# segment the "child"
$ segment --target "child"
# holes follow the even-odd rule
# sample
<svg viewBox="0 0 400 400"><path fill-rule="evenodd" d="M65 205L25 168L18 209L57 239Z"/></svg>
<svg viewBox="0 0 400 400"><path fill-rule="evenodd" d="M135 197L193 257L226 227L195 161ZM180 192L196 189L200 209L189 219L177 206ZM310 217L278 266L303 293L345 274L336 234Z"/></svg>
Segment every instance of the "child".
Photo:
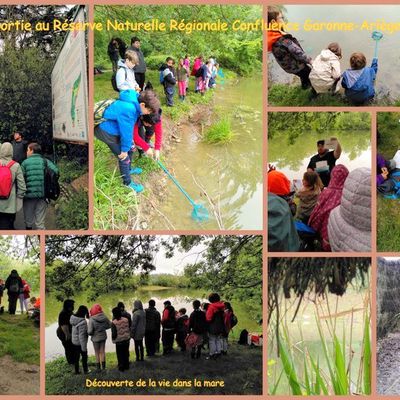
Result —
<svg viewBox="0 0 400 400"><path fill-rule="evenodd" d="M106 360L105 345L107 338L107 330L111 328L111 323L107 317L104 313L101 306L99 304L95 304L90 310L90 315L88 329L88 335L90 335L92 340L95 353L96 361L97 371L106 370Z"/></svg>
<svg viewBox="0 0 400 400"><path fill-rule="evenodd" d="M111 328L112 332L112 340L116 347L116 351L118 363L118 369L122 372L129 369L129 355L130 333L130 324L128 318L124 317L122 309L119 306L112 309L113 317ZM130 316L128 312L127 314Z"/></svg>
<svg viewBox="0 0 400 400"><path fill-rule="evenodd" d="M136 361L144 361L144 354L143 339L145 335L146 321L146 316L141 300L134 300L134 308L132 314L131 336L134 340L135 346Z"/></svg>
<svg viewBox="0 0 400 400"><path fill-rule="evenodd" d="M191 75L192 76L196 77L195 84L195 93L199 92L198 91L198 89L197 82L198 84L198 79L196 75L198 70L202 67L203 63L203 56L199 55L194 61L194 63L192 68Z"/></svg>
<svg viewBox="0 0 400 400"><path fill-rule="evenodd" d="M82 355L82 365L84 373L86 374L89 372L88 367L88 354L87 350L88 334L88 328L86 318L90 317L89 316L89 312L86 306L82 305L78 308L78 310L75 314L71 316L70 321L72 328L72 339L74 359L75 374L79 374L79 360Z"/></svg>
<svg viewBox="0 0 400 400"><path fill-rule="evenodd" d="M287 73L297 75L300 79L303 90L309 88L311 84L309 78L311 70L312 59L305 53L297 39L283 31L282 27L284 20L282 13L277 7L268 7L268 24L275 29L268 29L268 51L272 53L278 63Z"/></svg>
<svg viewBox="0 0 400 400"><path fill-rule="evenodd" d="M206 314L206 321L208 322L209 342L209 357L206 359L215 359L221 356L222 346L222 337L225 332L224 314L225 308L225 304L221 301L218 293L211 293L209 296L209 300L210 304L207 309Z"/></svg>
<svg viewBox="0 0 400 400"><path fill-rule="evenodd" d="M25 310L28 315L28 300L30 297L30 288L26 280L22 279L23 288L22 291L19 296L21 310L21 314L23 314L25 308Z"/></svg>
<svg viewBox="0 0 400 400"><path fill-rule="evenodd" d="M190 334L194 334L197 336L196 341L192 342L191 359L199 359L201 355L202 346L204 341L204 337L207 329L205 313L200 308L200 301L196 299L193 303L193 311L190 316L189 321L189 330Z"/></svg>
<svg viewBox="0 0 400 400"><path fill-rule="evenodd" d="M186 95L187 79L188 74L187 70L184 65L184 60L180 58L179 63L177 70L177 76L179 92L179 97L182 101L185 100Z"/></svg>
<svg viewBox="0 0 400 400"><path fill-rule="evenodd" d="M377 58L373 58L371 67L366 67L366 58L364 54L359 52L351 54L350 61L351 69L347 69L343 74L342 85L345 89L345 94L349 101L354 105L363 105L373 99L375 94L374 83L378 69L378 62Z"/></svg>
<svg viewBox="0 0 400 400"><path fill-rule="evenodd" d="M296 219L301 221L306 224L308 224L308 220L312 212L318 201L319 196L323 188L323 184L317 172L311 171L313 172L306 172L304 173L302 182L303 186L295 195L299 198L299 203L297 208Z"/></svg>
<svg viewBox="0 0 400 400"><path fill-rule="evenodd" d="M186 91L187 91L189 82L190 68L190 59L188 54L186 54L183 63L183 65L187 71L186 87Z"/></svg>
<svg viewBox="0 0 400 400"><path fill-rule="evenodd" d="M164 92L166 96L167 106L169 107L173 107L173 98L175 91L176 80L175 75L175 71L173 67L175 62L173 58L167 57L165 64L162 65L159 70L160 72L160 81L164 87Z"/></svg>
<svg viewBox="0 0 400 400"><path fill-rule="evenodd" d="M337 83L341 75L340 60L342 57L341 49L338 43L330 43L327 48L323 50L315 59L312 64L312 69L309 76L310 81L314 90L317 94L330 92L335 93Z"/></svg>
<svg viewBox="0 0 400 400"><path fill-rule="evenodd" d="M228 349L228 338L229 334L232 329L232 319L233 315L234 315L232 306L229 302L225 302L224 322L225 324L225 331L222 338L222 349L221 353L226 356Z"/></svg>
<svg viewBox="0 0 400 400"><path fill-rule="evenodd" d="M197 86L198 92L200 92L202 96L208 88L208 83L211 76L210 70L211 66L211 61L207 61L205 65L204 63L200 68L196 74L197 80Z"/></svg>
<svg viewBox="0 0 400 400"><path fill-rule="evenodd" d="M186 309L184 308L180 308L177 315L176 326L176 341L181 350L182 351L186 351L186 347L185 340L188 333L189 327L189 318L186 314Z"/></svg>
<svg viewBox="0 0 400 400"><path fill-rule="evenodd" d="M127 50L125 54L125 60L118 60L118 68L115 79L116 79L116 85L119 91L130 90L128 89L134 90L138 92L141 90L135 78L134 67L139 64L139 60L138 56L136 52L132 50Z"/></svg>

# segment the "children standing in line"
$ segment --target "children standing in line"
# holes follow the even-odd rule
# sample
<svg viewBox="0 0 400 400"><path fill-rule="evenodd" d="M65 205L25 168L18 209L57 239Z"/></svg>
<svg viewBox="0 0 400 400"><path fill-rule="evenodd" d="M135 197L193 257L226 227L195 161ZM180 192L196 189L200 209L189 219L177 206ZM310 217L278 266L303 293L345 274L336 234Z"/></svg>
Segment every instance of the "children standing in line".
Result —
<svg viewBox="0 0 400 400"><path fill-rule="evenodd" d="M306 224L308 224L308 221L311 214L318 201L319 196L323 188L322 182L318 174L314 171L310 172L305 172L302 179L303 186L300 190L296 192L296 195L299 199L299 203L297 208L296 219L301 221Z"/></svg>
<svg viewBox="0 0 400 400"><path fill-rule="evenodd" d="M342 85L345 89L345 95L352 104L358 106L363 105L373 99L375 95L374 84L378 68L378 59L373 57L371 67L366 67L366 58L364 54L359 52L354 52L350 58L350 69L347 69L343 74Z"/></svg>
<svg viewBox="0 0 400 400"><path fill-rule="evenodd" d="M309 76L313 89L318 94L331 92L333 95L337 89L337 84L341 75L340 60L342 57L341 49L338 43L330 43L326 49L322 50L320 54L315 59L312 64L312 69Z"/></svg>
<svg viewBox="0 0 400 400"><path fill-rule="evenodd" d="M85 374L89 373L88 364L88 353L87 349L88 335L88 328L86 318L89 318L89 312L86 306L82 305L78 309L78 310L75 314L71 316L70 321L71 326L72 324L72 339L74 362L75 374L79 374L79 361L82 356L82 364L83 370Z"/></svg>
<svg viewBox="0 0 400 400"><path fill-rule="evenodd" d="M181 350L182 351L186 351L186 347L185 340L188 333L189 327L189 318L186 313L186 309L184 308L180 308L177 315L176 326L176 341Z"/></svg>
<svg viewBox="0 0 400 400"><path fill-rule="evenodd" d="M176 79L174 65L174 59L168 56L164 64L159 68L160 74L160 83L162 83L164 87L164 92L166 96L167 106L170 107L174 106L173 99L175 91Z"/></svg>
<svg viewBox="0 0 400 400"><path fill-rule="evenodd" d="M297 39L283 30L284 18L282 12L277 7L268 7L268 24L276 25L275 29L268 30L268 52L272 52L277 62L285 72L296 75L300 78L302 88L305 89L309 88L311 84L309 77L311 70L312 59L305 53Z"/></svg>
<svg viewBox="0 0 400 400"><path fill-rule="evenodd" d="M177 70L177 76L179 92L179 97L182 101L185 100L186 94L188 73L186 68L184 65L184 60L180 58L179 63Z"/></svg>
<svg viewBox="0 0 400 400"><path fill-rule="evenodd" d="M116 347L116 352L118 364L118 369L122 372L129 369L129 355L130 333L130 326L128 318L124 317L122 311L120 307L116 307L112 309L113 317L111 328L112 332L112 340Z"/></svg>
<svg viewBox="0 0 400 400"><path fill-rule="evenodd" d="M200 308L200 301L196 299L193 303L193 311L190 316L189 321L189 331L191 335L196 335L195 339L192 343L191 356L192 359L200 359L202 347L207 328L205 311L204 313Z"/></svg>
<svg viewBox="0 0 400 400"><path fill-rule="evenodd" d="M97 371L104 370L106 369L106 360L105 345L107 338L107 330L111 328L111 322L104 313L101 306L99 304L95 304L90 310L90 315L88 329L88 335L91 336L91 340L92 340L96 358Z"/></svg>

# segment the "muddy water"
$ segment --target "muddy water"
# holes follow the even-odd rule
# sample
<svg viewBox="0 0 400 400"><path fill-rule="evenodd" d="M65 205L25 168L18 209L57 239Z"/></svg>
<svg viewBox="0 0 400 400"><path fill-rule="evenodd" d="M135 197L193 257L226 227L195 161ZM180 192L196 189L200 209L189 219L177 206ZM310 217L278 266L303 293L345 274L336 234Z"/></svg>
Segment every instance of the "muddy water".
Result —
<svg viewBox="0 0 400 400"><path fill-rule="evenodd" d="M341 164L345 165L350 171L360 167L366 167L371 168L371 156L370 131L357 131L353 132L343 131L330 131L325 134L311 132L303 133L296 139L294 143L289 143L288 139L288 135L283 134L274 136L273 140L269 140L268 158L268 162L274 164L278 170L284 173L292 183L294 179L302 179L303 173L306 172L309 161L311 157L318 153L316 143L318 139L327 139L331 137L337 137L341 145L342 149L341 157L337 160L336 165Z"/></svg>
<svg viewBox="0 0 400 400"><path fill-rule="evenodd" d="M337 5L333 6L329 5L308 6L288 5L284 14L288 22L299 23L300 30L292 33L300 42L304 50L314 59L330 42L338 42L342 49L341 71L349 68L350 55L354 52L363 52L367 58L368 65L370 65L374 52L375 43L371 38L372 31L358 29L352 32L340 31L308 31L304 30L304 24L307 19L317 22L353 22L361 27L364 21L372 24L382 19L387 23L398 22L398 16L400 12L400 5L380 5ZM400 54L396 51L400 38L400 32L391 33L383 31L384 37L379 41L378 54L378 73L376 83L377 97L388 96L396 100L400 95L400 84L396 72L400 67ZM270 69L270 76L273 82L290 83L294 77L284 72L275 61L270 53L269 58L271 62Z"/></svg>
<svg viewBox="0 0 400 400"><path fill-rule="evenodd" d="M318 308L320 315L320 320L329 352L332 348L332 332L328 327L329 315L339 314L336 320L336 335L341 343L346 337L346 360L348 364L350 349L350 338L353 357L351 367L352 387L354 391L360 365L360 357L362 350L365 305L368 294L366 289L358 291L349 287L343 297L329 294L326 299L317 298L316 302L322 306ZM316 321L317 314L314 296L309 294L309 298L305 297L297 315L295 322L291 322L298 302L292 299L284 301L281 305L280 312L282 319L282 327L286 324L293 349L296 370L301 381L304 374L304 348L315 360L319 359L321 375L329 378L329 370L324 356ZM276 353L275 331L270 330L268 335L269 367L268 373L269 387L273 388L282 370L282 364ZM276 394L289 394L289 389L286 378L282 377Z"/></svg>
<svg viewBox="0 0 400 400"><path fill-rule="evenodd" d="M189 124L180 126L178 133L182 140L168 156L168 168L172 169L177 179L194 200L207 206L210 216L209 221L200 223L193 221L190 215L192 208L188 201L170 180L167 185L167 190L159 210L166 215L176 229L218 229L219 227L207 199L194 181L193 176L203 187L216 206L225 229L262 229L262 87L262 76L254 76L250 78L243 78L229 84L221 85L216 89L213 108L219 113L232 116L232 126L235 136L231 143L222 145L213 145L204 143L199 136L198 127ZM148 228L157 229L165 227L165 220L156 217Z"/></svg>
<svg viewBox="0 0 400 400"><path fill-rule="evenodd" d="M131 312L134 300L139 299L143 302L144 308L147 308L148 301L153 298L156 302L156 308L161 312L163 308L163 302L169 299L177 311L183 307L187 309L188 316L193 311L192 302L197 299L205 303L208 294L200 290L181 289L157 287L150 287L148 288L143 288L131 293L125 292L115 292L102 295L95 301L102 305L103 309L108 317L112 318L112 308L116 306L119 301L123 301L128 312ZM61 343L56 335L57 323L58 315L62 308L62 302L59 302L49 294L46 298L46 315L45 344L46 362L64 355L64 350ZM250 332L260 332L260 328L255 320L252 319L245 307L239 303L233 301L231 304L238 319L238 323L229 336L237 340L242 329L246 329ZM83 293L75 297L75 310L83 303L89 307L94 303L87 301L87 293ZM106 352L115 352L115 346L111 340L111 332L108 330L108 339L106 343ZM89 338L88 347L89 356L94 354L92 343Z"/></svg>

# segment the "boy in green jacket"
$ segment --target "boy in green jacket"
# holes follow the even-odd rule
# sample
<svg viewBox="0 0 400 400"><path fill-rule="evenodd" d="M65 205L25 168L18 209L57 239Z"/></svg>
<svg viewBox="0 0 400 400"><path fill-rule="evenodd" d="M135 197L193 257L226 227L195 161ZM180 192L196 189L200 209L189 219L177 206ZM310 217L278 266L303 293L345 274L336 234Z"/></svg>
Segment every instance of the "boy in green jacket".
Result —
<svg viewBox="0 0 400 400"><path fill-rule="evenodd" d="M45 229L45 219L48 202L45 196L44 178L45 170L45 161L41 153L42 152L41 147L38 143L29 143L27 150L27 159L23 161L21 166L23 171L26 185L26 192L23 205L26 229L31 231L35 225L35 229ZM58 169L55 164L48 160L47 161L48 167L56 173L59 173Z"/></svg>

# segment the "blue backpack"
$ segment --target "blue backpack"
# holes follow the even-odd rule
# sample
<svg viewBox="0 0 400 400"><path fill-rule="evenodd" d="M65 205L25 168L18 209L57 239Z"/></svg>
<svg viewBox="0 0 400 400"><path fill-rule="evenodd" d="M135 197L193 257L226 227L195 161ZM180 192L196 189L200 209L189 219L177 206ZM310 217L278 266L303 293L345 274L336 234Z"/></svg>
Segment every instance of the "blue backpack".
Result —
<svg viewBox="0 0 400 400"><path fill-rule="evenodd" d="M391 194L384 195L385 198L390 199L400 199L400 171L396 171L391 174L390 179L393 185L392 191L394 192ZM399 179L393 179L395 178L399 178Z"/></svg>

